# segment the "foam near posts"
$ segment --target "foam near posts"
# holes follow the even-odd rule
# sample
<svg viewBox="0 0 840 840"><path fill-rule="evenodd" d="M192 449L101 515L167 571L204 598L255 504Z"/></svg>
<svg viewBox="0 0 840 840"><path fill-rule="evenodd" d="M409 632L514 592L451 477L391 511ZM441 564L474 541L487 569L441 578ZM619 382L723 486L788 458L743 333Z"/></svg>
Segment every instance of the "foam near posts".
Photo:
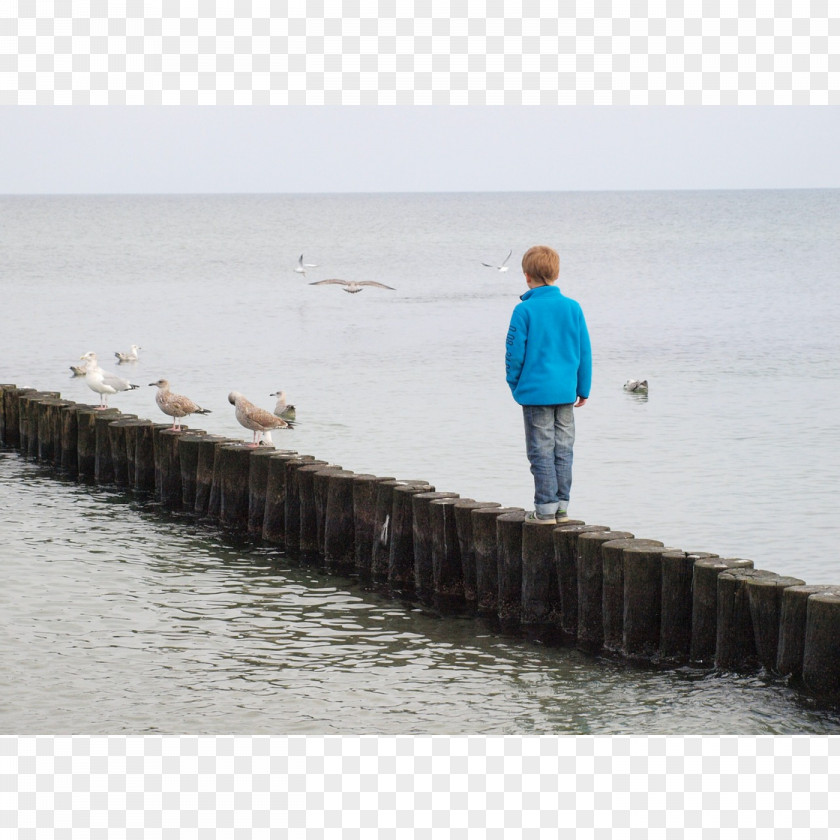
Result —
<svg viewBox="0 0 840 840"><path fill-rule="evenodd" d="M258 448L201 430L172 431L168 425L63 399L58 392L1 384L0 389L0 444L82 483L123 488L145 501L152 499L165 511L213 524L308 561L439 613L474 615L502 631L548 643L572 644L594 657L613 656L650 664L748 672L760 671L830 703L840 702L840 585L808 585L800 579L754 568L753 561L665 547L661 542L573 519L553 527L526 521L524 509L460 498L456 492L438 492L429 482L357 473L294 451Z"/></svg>

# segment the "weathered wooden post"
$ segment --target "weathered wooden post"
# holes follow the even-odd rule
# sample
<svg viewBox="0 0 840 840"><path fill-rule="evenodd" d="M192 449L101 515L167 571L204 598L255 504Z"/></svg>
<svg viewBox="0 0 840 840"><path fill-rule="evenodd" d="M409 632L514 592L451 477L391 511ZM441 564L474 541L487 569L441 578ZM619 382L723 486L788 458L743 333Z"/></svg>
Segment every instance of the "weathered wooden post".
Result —
<svg viewBox="0 0 840 840"><path fill-rule="evenodd" d="M4 414L5 430L4 434L5 444L10 447L22 450L20 420L20 401L22 396L35 392L35 388L23 388L11 387L4 390L3 396L4 400Z"/></svg>
<svg viewBox="0 0 840 840"><path fill-rule="evenodd" d="M330 472L327 477L327 497L324 518L324 535L323 550L325 563L328 569L344 574L352 572L355 566L355 527L353 501L353 484L356 474L348 469Z"/></svg>
<svg viewBox="0 0 840 840"><path fill-rule="evenodd" d="M111 440L110 424L121 419L123 415L115 408L113 415L100 413L94 417L95 454L94 459L94 479L97 484L104 485L114 484L115 478Z"/></svg>
<svg viewBox="0 0 840 840"><path fill-rule="evenodd" d="M838 653L838 639L840 639L840 594L832 592L824 592L811 595L807 602L805 645L803 660L803 681L807 690L815 695L836 701L840 698L840 657Z"/></svg>
<svg viewBox="0 0 840 840"><path fill-rule="evenodd" d="M82 409L77 414L77 434L78 480L83 481L92 481L96 479L97 438L96 430L98 418L105 418L105 423L118 419L119 413L117 409ZM104 460L104 451L100 451L100 458ZM104 466L100 470L104 475Z"/></svg>
<svg viewBox="0 0 840 840"><path fill-rule="evenodd" d="M335 472L351 472L338 465L328 465L327 467L316 472L313 477L313 491L315 518L316 552L318 556L325 559L326 510L328 501L330 476Z"/></svg>
<svg viewBox="0 0 840 840"><path fill-rule="evenodd" d="M297 557L300 551L301 525L301 498L298 471L305 466L326 466L328 462L311 457L307 458L300 457L285 461L286 488L284 504L285 538L285 547L286 553L293 557Z"/></svg>
<svg viewBox="0 0 840 840"><path fill-rule="evenodd" d="M10 391L17 388L15 384L0 384L0 447L7 445L6 442L6 431L5 408L5 395L6 391Z"/></svg>
<svg viewBox="0 0 840 840"><path fill-rule="evenodd" d="M394 477L381 477L370 474L356 474L352 481L352 496L354 520L354 568L362 582L370 582L372 575L372 564L375 528L377 485L381 482L394 480Z"/></svg>
<svg viewBox="0 0 840 840"><path fill-rule="evenodd" d="M220 497L219 504L219 521L222 526L241 532L247 532L249 499L249 485L250 457L255 448L251 445L243 442L229 444L223 444L218 447L216 465L218 469Z"/></svg>
<svg viewBox="0 0 840 840"><path fill-rule="evenodd" d="M286 539L285 526L286 474L286 462L295 459L303 461L312 460L313 456L299 454L291 451L279 451L270 455L268 463L268 473L266 491L266 503L264 512L262 537L263 541L285 548Z"/></svg>
<svg viewBox="0 0 840 840"><path fill-rule="evenodd" d="M744 671L754 670L758 664L754 633L747 592L747 581L752 578L776 577L773 572L751 568L739 568L722 571L717 577L718 591L718 609L715 666L721 670Z"/></svg>
<svg viewBox="0 0 840 840"><path fill-rule="evenodd" d="M108 425L108 430L113 476L113 482L117 487L129 487L128 464L128 456L126 440L126 425L138 419L136 415L129 415L121 414L119 418L111 421Z"/></svg>
<svg viewBox="0 0 840 840"><path fill-rule="evenodd" d="M414 566L414 552L412 496L424 492L434 492L434 487L426 484L401 484L393 487L392 509L390 525L391 536L389 549L388 582L390 589L403 595L414 594L415 585Z"/></svg>
<svg viewBox="0 0 840 840"><path fill-rule="evenodd" d="M78 412L93 407L85 404L71 404L61 408L61 440L60 469L70 477L76 477L78 469Z"/></svg>
<svg viewBox="0 0 840 840"><path fill-rule="evenodd" d="M790 676L796 680L801 680L805 647L805 638L808 601L811 595L821 593L840 594L840 585L802 585L786 587L783 592L778 653L776 669L781 676Z"/></svg>
<svg viewBox="0 0 840 840"><path fill-rule="evenodd" d="M433 603L436 609L443 614L449 614L460 610L463 606L463 573L454 508L461 498L457 495L433 500L429 504L429 519L432 545Z"/></svg>
<svg viewBox="0 0 840 840"><path fill-rule="evenodd" d="M498 623L499 575L498 571L499 557L497 530L497 520L499 516L511 513L523 512L523 508L511 507L488 507L472 509L470 513L472 521L476 579L476 613L494 624Z"/></svg>
<svg viewBox="0 0 840 840"><path fill-rule="evenodd" d="M523 525L522 538L521 623L523 631L530 637L547 643L556 641L559 636L560 618L560 599L554 550L553 527L526 520Z"/></svg>
<svg viewBox="0 0 840 840"><path fill-rule="evenodd" d="M316 459L308 464L300 467L295 472L297 482L300 512L298 546L299 555L301 559L308 561L316 560L322 553L322 548L319 544L318 535L318 525L315 492L315 477L317 473L327 470L342 470L340 466L333 464L321 463Z"/></svg>
<svg viewBox="0 0 840 840"><path fill-rule="evenodd" d="M577 602L578 624L576 637L577 648L592 653L599 652L604 645L604 614L603 609L604 583L603 544L617 540L633 540L636 535L627 531L584 531L577 536L577 561L578 583Z"/></svg>
<svg viewBox="0 0 840 840"><path fill-rule="evenodd" d="M521 622L522 590L522 532L527 513L523 510L502 514L496 518L497 535L498 619L501 629L509 631L518 630Z"/></svg>
<svg viewBox="0 0 840 840"><path fill-rule="evenodd" d="M60 399L58 396L54 398L46 398L36 401L33 406L34 411L33 424L35 427L35 437L36 443L34 456L40 461L47 461L51 460L51 448L52 442L49 432L49 426L47 416L47 408L50 402Z"/></svg>
<svg viewBox="0 0 840 840"><path fill-rule="evenodd" d="M411 495L410 499L412 523L413 563L413 588L419 600L426 604L432 604L434 593L434 575L432 549L432 538L430 514L430 505L432 501L440 499L457 498L459 494L445 491L427 491Z"/></svg>
<svg viewBox="0 0 840 840"><path fill-rule="evenodd" d="M216 468L216 462L218 455L218 449L223 445L237 443L234 439L219 435L208 435L202 436L198 444L198 449L195 478L195 492L193 512L200 517L219 519L220 490Z"/></svg>
<svg viewBox="0 0 840 840"><path fill-rule="evenodd" d="M697 560L694 565L692 587L693 591L690 654L690 662L699 665L714 665L717 641L718 602L718 575L722 572L730 569L753 568L753 561L747 559L710 557Z"/></svg>
<svg viewBox="0 0 840 840"><path fill-rule="evenodd" d="M762 577L747 580L747 594L755 639L756 653L760 664L769 671L775 672L778 656L783 593L788 587L805 585L805 581L797 578L776 575L772 577ZM838 639L838 652L840 652L840 639Z"/></svg>
<svg viewBox="0 0 840 840"><path fill-rule="evenodd" d="M662 547L663 543L657 540L624 538L611 540L601 544L600 549L603 565L603 587L602 610L603 615L604 649L612 653L620 653L623 646L624 604L624 549L636 545Z"/></svg>
<svg viewBox="0 0 840 840"><path fill-rule="evenodd" d="M44 399L39 405L38 454L38 460L49 462L56 466L60 466L61 458L61 414L62 408L73 404L71 401L59 398Z"/></svg>
<svg viewBox="0 0 840 840"><path fill-rule="evenodd" d="M576 638L578 623L577 593L578 587L578 558L577 539L580 534L592 531L610 531L609 527L604 525L588 525L578 520L569 520L554 528L552 532L560 605L560 628L562 635L569 639Z"/></svg>
<svg viewBox="0 0 840 840"><path fill-rule="evenodd" d="M134 480L132 486L135 493L146 494L154 494L156 489L156 478L154 448L154 430L157 424L149 420L139 420L127 427L126 436L127 450L131 458L131 444L134 443Z"/></svg>
<svg viewBox="0 0 840 840"><path fill-rule="evenodd" d="M39 444L39 422L40 404L47 399L55 399L61 397L58 391L34 391L20 395L20 451L24 456L34 459L38 458Z"/></svg>
<svg viewBox="0 0 840 840"><path fill-rule="evenodd" d="M690 656L693 603L693 588L694 565L700 559L718 558L718 555L706 552L689 552L678 550L671 550L662 554L662 593L659 658L663 661L677 663L687 662Z"/></svg>
<svg viewBox="0 0 840 840"><path fill-rule="evenodd" d="M44 393L33 389L19 395L18 406L19 450L22 456L26 457L30 457L30 440L31 434L29 414L32 400L36 399Z"/></svg>
<svg viewBox="0 0 840 840"><path fill-rule="evenodd" d="M277 451L272 447L259 447L252 452L250 457L248 486L249 494L249 502L247 524L247 533L253 537L261 538L263 529L267 490L269 460Z"/></svg>
<svg viewBox="0 0 840 840"><path fill-rule="evenodd" d="M458 499L453 507L463 578L463 595L466 608L471 611L475 611L476 601L476 566L471 511L482 508L501 508L500 502L481 502L468 499Z"/></svg>
<svg viewBox="0 0 840 840"><path fill-rule="evenodd" d="M181 508L183 498L181 480L181 471L179 455L179 443L182 432L173 430L167 423L153 426L152 434L155 468L155 481L157 498L163 508L169 510L177 510Z"/></svg>
<svg viewBox="0 0 840 840"><path fill-rule="evenodd" d="M45 401L43 418L44 428L39 431L39 459L51 462L54 466L60 467L61 463L62 441L62 413L65 408L74 404L71 400L58 398Z"/></svg>
<svg viewBox="0 0 840 840"><path fill-rule="evenodd" d="M420 485L418 492L430 488L425 482L410 480L398 480L394 479L379 482L376 487L375 513L371 559L371 577L375 582L384 583L388 580L392 532L392 516L394 488L399 486Z"/></svg>
<svg viewBox="0 0 840 840"><path fill-rule="evenodd" d="M202 430L189 430L181 433L178 446L178 456L180 468L181 489L182 491L181 506L184 511L194 513L195 509L198 475L199 443L208 435Z"/></svg>
<svg viewBox="0 0 840 840"><path fill-rule="evenodd" d="M662 555L673 548L635 545L623 549L624 573L623 656L633 659L654 659L658 656L660 641L662 589Z"/></svg>

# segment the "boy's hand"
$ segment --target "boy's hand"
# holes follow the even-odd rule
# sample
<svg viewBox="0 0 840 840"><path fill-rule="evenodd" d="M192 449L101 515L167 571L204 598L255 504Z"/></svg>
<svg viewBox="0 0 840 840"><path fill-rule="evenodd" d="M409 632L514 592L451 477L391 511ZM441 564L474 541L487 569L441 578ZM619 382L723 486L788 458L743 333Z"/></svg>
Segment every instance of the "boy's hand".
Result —
<svg viewBox="0 0 840 840"><path fill-rule="evenodd" d="M573 403L573 407L580 407L584 406L587 402L587 398L578 397L574 404Z"/></svg>

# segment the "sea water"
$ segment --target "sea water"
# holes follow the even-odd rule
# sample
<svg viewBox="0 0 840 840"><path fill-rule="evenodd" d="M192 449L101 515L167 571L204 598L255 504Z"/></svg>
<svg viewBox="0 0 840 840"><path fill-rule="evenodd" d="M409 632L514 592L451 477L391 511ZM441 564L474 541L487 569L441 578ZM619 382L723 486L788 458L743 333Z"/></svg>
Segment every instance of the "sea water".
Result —
<svg viewBox="0 0 840 840"><path fill-rule="evenodd" d="M518 262L530 244L549 244L561 254L560 288L584 308L592 338L595 374L590 402L578 412L571 515L688 550L751 558L756 566L817 583L840 583L840 567L833 538L840 462L837 440L840 298L840 190L797 191L263 196L44 196L0 198L0 381L48 389L82 403L96 398L68 369L87 350L141 388L109 398L113 407L164 422L149 384L162 377L213 413L187 421L197 428L246 440L226 396L233 389L269 409L273 391L285 389L300 421L293 430L273 433L275 445L324 458L356 471L423 479L462 496L529 508L534 490L525 457L521 414L504 381L504 340L511 310L526 289ZM0 729L9 732L553 733L838 732L840 717L814 708L778 681L683 670L653 672L507 638L472 620L442 619L293 563L269 547L233 543L193 522L167 518L127 495L63 482L9 450L0 454L0 558L6 577L0 596L0 655L15 676L0 689ZM348 294L338 285L310 285L327 278L374 280L393 287ZM141 345L139 361L117 366L113 353ZM628 378L649 380L648 395L630 394L621 387ZM301 253L315 268L294 272ZM511 250L505 273L481 264L499 265Z"/></svg>

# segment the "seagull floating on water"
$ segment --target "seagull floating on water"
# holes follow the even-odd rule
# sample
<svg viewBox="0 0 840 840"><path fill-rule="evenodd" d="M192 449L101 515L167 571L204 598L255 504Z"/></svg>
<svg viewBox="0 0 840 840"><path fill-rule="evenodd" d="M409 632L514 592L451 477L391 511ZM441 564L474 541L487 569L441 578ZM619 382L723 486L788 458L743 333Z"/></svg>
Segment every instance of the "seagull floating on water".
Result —
<svg viewBox="0 0 840 840"><path fill-rule="evenodd" d="M100 395L100 403L97 408L104 409L108 407L107 401L108 395L139 388L140 386L132 384L127 380L105 371L99 367L96 352L90 351L80 358L86 362L85 380L89 388Z"/></svg>
<svg viewBox="0 0 840 840"><path fill-rule="evenodd" d="M318 264L314 264L304 263L303 253L301 254L298 261L298 266L293 270L297 273L299 273L305 276L307 268L311 268L318 267Z"/></svg>
<svg viewBox="0 0 840 840"><path fill-rule="evenodd" d="M85 376L87 369L87 363L79 366L70 365L70 369L74 377L78 377Z"/></svg>
<svg viewBox="0 0 840 840"><path fill-rule="evenodd" d="M392 287L375 281L350 281L334 278L332 279L327 279L310 283L310 285L337 284L343 286L345 292L352 293L357 293L363 291L362 287L369 286L392 290L396 290Z"/></svg>
<svg viewBox="0 0 840 840"><path fill-rule="evenodd" d="M235 413L237 421L244 427L253 431L253 439L252 446L258 445L257 434L262 437L273 429L288 428L289 424L284 420L250 402L241 393L233 391L229 394L228 399L231 404L235 406Z"/></svg>
<svg viewBox="0 0 840 840"><path fill-rule="evenodd" d="M483 266L493 268L500 272L506 272L509 268L506 264L510 258L512 254L512 248L506 257L499 266L493 265L485 262L481 262Z"/></svg>
<svg viewBox="0 0 840 840"><path fill-rule="evenodd" d="M157 405L163 413L174 418L171 430L176 431L181 431L180 419L191 414L210 414L210 410L202 408L188 397L170 392L169 380L161 379L156 382L148 384L158 388L155 398Z"/></svg>
<svg viewBox="0 0 840 840"><path fill-rule="evenodd" d="M628 380L623 387L626 391L638 393L648 393L648 380Z"/></svg>
<svg viewBox="0 0 840 840"><path fill-rule="evenodd" d="M287 421L294 421L296 415L295 406L287 404L286 392L281 389L269 395L277 397L277 401L273 412L275 416L279 417Z"/></svg>
<svg viewBox="0 0 840 840"><path fill-rule="evenodd" d="M143 349L137 345L133 344L130 348L130 352L126 353L115 352L115 356L118 360L117 364L121 364L125 362L130 362L137 361L139 357L139 350Z"/></svg>

